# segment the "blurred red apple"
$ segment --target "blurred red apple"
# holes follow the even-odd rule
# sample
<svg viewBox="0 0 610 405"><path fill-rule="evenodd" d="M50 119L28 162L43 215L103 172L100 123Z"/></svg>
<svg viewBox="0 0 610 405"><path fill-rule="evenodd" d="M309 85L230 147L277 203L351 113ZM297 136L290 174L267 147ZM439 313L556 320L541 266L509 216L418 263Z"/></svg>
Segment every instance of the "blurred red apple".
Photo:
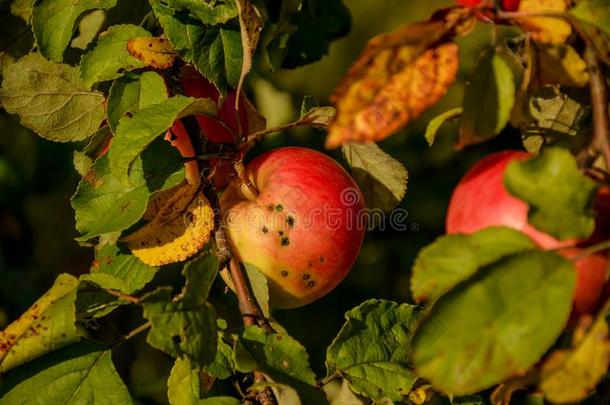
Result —
<svg viewBox="0 0 610 405"><path fill-rule="evenodd" d="M560 241L552 236L535 228L528 223L528 205L523 201L513 196L505 189L503 181L505 169L510 162L528 159L533 156L522 151L503 151L489 155L474 165L461 180L455 189L450 201L446 219L446 229L448 234L464 233L469 234L490 226L506 226L523 232L543 249L552 249L574 245L586 245L592 243L593 237L587 241ZM596 309L607 277L608 267L608 253L600 253L575 260L575 264L578 274L574 303L574 310L576 314L592 312ZM608 188L601 188L598 194L596 206L598 211L597 228L606 226L610 212L610 200ZM576 248L559 251L568 258L573 259L582 255L582 248ZM605 235L610 234L609 230L605 227ZM600 234L602 230L598 229L595 234Z"/></svg>
<svg viewBox="0 0 610 405"><path fill-rule="evenodd" d="M365 213L364 201L358 186L345 170L331 158L319 152L304 148L286 147L276 149L259 156L246 166L246 175L259 192L258 197L245 191L242 184L236 181L227 188L220 201L224 216L223 222L232 245L240 260L247 265L254 265L263 272L268 280L271 306L275 308L291 308L303 306L318 299L333 289L345 278L356 259L364 237L365 227L361 222Z"/></svg>
<svg viewBox="0 0 610 405"><path fill-rule="evenodd" d="M513 12L518 10L520 4L520 0L502 0L501 5L502 5L502 9L505 11Z"/></svg>

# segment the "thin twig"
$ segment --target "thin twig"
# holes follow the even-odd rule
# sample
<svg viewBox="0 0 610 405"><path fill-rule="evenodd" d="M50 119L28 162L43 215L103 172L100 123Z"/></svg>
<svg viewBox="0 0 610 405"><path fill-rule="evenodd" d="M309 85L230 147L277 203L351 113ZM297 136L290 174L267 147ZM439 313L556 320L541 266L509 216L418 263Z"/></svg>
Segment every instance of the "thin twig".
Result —
<svg viewBox="0 0 610 405"><path fill-rule="evenodd" d="M593 138L596 146L605 158L607 168L610 168L610 134L609 125L608 98L606 82L603 72L593 48L587 46L584 54L584 58L589 70L590 78L590 87L594 126L594 131Z"/></svg>
<svg viewBox="0 0 610 405"><path fill-rule="evenodd" d="M105 291L109 294L121 299L128 301L132 303L137 304L140 302L139 298L129 295L117 290L109 289L105 289Z"/></svg>

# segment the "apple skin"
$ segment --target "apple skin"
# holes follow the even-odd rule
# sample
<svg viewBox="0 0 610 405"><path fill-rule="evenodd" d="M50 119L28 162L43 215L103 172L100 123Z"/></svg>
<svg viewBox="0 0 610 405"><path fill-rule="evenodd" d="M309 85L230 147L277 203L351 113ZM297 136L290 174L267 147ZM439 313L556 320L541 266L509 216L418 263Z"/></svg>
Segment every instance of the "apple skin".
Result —
<svg viewBox="0 0 610 405"><path fill-rule="evenodd" d="M234 180L221 197L220 202L223 213L223 223L233 249L244 264L255 266L264 273L268 281L271 307L283 309L299 307L315 301L332 290L345 278L355 261L360 250L366 228L362 222L365 211L364 199L356 183L338 163L324 154L310 149L294 147L283 147L268 152L256 158L246 166L246 175L259 192L258 197L244 192L239 182Z"/></svg>
<svg viewBox="0 0 610 405"><path fill-rule="evenodd" d="M484 0L456 0L456 2L458 5L470 8L476 8L480 6L483 1Z"/></svg>
<svg viewBox="0 0 610 405"><path fill-rule="evenodd" d="M520 4L520 0L502 0L501 5L502 3L502 9L505 11L513 12L518 10Z"/></svg>
<svg viewBox="0 0 610 405"><path fill-rule="evenodd" d="M573 304L573 315L595 312L597 308L607 279L609 262L607 253L598 253L575 260L574 259L582 254L581 246L586 247L605 235L610 234L607 221L610 214L610 189L601 187L596 200L596 231L588 241L579 241L573 240L561 241L535 228L528 223L528 205L523 201L511 195L504 187L503 178L506 167L510 162L525 160L532 157L529 153L521 151L502 151L487 156L474 165L461 180L455 189L451 198L446 218L446 230L448 234L470 234L490 226L506 226L520 231L527 235L543 249L553 249L576 245L580 247L558 251L565 257L573 261L578 274Z"/></svg>

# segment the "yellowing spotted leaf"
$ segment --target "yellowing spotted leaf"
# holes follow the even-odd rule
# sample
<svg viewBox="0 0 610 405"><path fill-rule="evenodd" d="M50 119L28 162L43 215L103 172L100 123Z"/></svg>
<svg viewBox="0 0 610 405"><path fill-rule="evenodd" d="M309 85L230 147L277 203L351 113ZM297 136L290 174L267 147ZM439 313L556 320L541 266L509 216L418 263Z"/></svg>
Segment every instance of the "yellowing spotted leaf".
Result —
<svg viewBox="0 0 610 405"><path fill-rule="evenodd" d="M563 44L571 33L571 27L565 20L555 17L524 17L516 20L517 24L523 29L529 33L536 42L551 44ZM518 12L528 13L562 12L567 10L567 0L521 0L519 5Z"/></svg>
<svg viewBox="0 0 610 405"><path fill-rule="evenodd" d="M440 18L426 22L413 24L402 27L391 33L380 35L372 39L330 98L337 109L337 113L329 128L326 147L333 148L347 142L365 142L382 140L405 125L441 99L455 79L458 68L458 47L454 42L443 41L443 37L457 27L461 26L467 17L450 11Z"/></svg>
<svg viewBox="0 0 610 405"><path fill-rule="evenodd" d="M143 37L139 38L135 38L130 40L127 45L128 50L131 55L147 65L159 69L166 69L171 67L177 55L168 40L164 38L156 37L152 38L148 37Z"/></svg>
<svg viewBox="0 0 610 405"><path fill-rule="evenodd" d="M214 215L207 198L196 188L191 186L187 183L183 183L172 195L163 194L162 198L166 199L162 207L157 212L151 221L124 239L132 253L147 265L156 266L183 261L195 254L209 241L214 222Z"/></svg>

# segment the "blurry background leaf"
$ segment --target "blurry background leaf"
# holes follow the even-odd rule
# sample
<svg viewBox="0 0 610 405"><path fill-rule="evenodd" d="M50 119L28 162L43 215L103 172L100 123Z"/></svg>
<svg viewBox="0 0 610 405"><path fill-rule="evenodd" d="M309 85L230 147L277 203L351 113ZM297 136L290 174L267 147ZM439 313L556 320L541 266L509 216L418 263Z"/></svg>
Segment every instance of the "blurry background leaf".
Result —
<svg viewBox="0 0 610 405"><path fill-rule="evenodd" d="M569 10L570 13L577 18L593 25L609 34L610 34L610 4L604 0L585 0L583 1L579 1L574 7Z"/></svg>
<svg viewBox="0 0 610 405"><path fill-rule="evenodd" d="M568 22L559 17L522 17L516 20L517 24L530 34L534 40L541 43L558 44L563 44L567 39L571 33L571 27ZM564 0L520 0L517 12L528 13L561 12L566 11L568 3Z"/></svg>

